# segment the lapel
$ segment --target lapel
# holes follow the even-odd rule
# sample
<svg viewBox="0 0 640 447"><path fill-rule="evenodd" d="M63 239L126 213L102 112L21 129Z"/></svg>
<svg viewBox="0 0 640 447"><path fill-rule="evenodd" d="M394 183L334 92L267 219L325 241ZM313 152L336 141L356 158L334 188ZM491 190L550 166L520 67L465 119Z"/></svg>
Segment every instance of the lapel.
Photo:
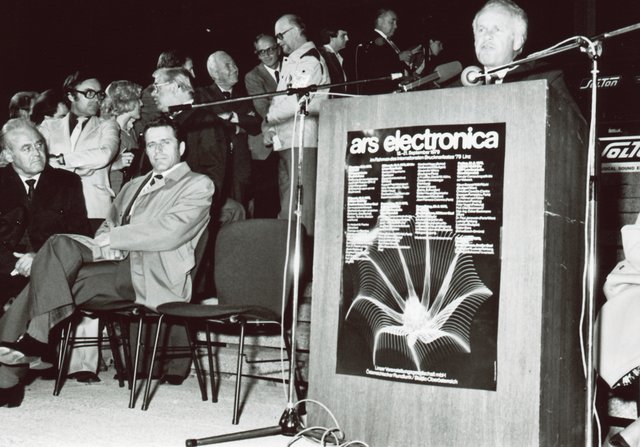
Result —
<svg viewBox="0 0 640 447"><path fill-rule="evenodd" d="M258 72L261 76L267 85L268 90L266 91L275 91L277 88L277 84L275 80L264 66L265 65L261 64L258 67ZM281 72L283 70L280 70L280 75L282 75Z"/></svg>
<svg viewBox="0 0 640 447"><path fill-rule="evenodd" d="M27 205L27 194L25 189L24 184L19 176L15 171L11 165L7 165L5 169L7 173L7 183L6 188L3 188L2 193L5 194L9 194L9 197L15 198L22 205Z"/></svg>
<svg viewBox="0 0 640 447"><path fill-rule="evenodd" d="M94 133L98 131L99 127L99 118L95 116L91 116L88 120L83 129L79 137L75 147L81 150L86 146L81 144L89 139L93 138ZM68 119L67 121L67 127L68 125Z"/></svg>

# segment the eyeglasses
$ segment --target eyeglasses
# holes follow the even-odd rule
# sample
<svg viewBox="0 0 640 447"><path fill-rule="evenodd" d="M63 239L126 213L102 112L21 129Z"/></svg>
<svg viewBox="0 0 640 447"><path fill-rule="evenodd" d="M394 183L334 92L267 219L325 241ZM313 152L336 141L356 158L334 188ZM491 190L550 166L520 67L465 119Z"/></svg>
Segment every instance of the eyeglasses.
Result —
<svg viewBox="0 0 640 447"><path fill-rule="evenodd" d="M106 95L104 91L96 91L92 89L88 89L84 91L80 90L74 90L75 94L76 93L82 94L86 99L93 99L97 97L100 101L101 100L105 99Z"/></svg>
<svg viewBox="0 0 640 447"><path fill-rule="evenodd" d="M274 46L259 50L256 50L256 54L259 56L265 56L276 53L278 49L278 47L279 46L275 45Z"/></svg>
<svg viewBox="0 0 640 447"><path fill-rule="evenodd" d="M292 27L280 33L277 33L275 36L277 40L283 40L285 34L295 28L296 27Z"/></svg>
<svg viewBox="0 0 640 447"><path fill-rule="evenodd" d="M158 91L160 87L171 84L173 82L171 81L166 81L168 82L154 83L153 86L153 90L157 92Z"/></svg>
<svg viewBox="0 0 640 447"><path fill-rule="evenodd" d="M178 140L175 138L167 138L157 141L151 141L146 143L146 146L147 150L154 151L159 149L162 150L169 145Z"/></svg>

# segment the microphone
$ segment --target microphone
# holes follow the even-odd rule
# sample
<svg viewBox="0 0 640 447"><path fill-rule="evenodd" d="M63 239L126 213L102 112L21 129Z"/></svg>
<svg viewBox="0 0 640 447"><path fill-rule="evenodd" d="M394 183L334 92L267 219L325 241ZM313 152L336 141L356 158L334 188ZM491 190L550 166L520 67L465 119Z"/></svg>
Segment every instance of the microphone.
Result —
<svg viewBox="0 0 640 447"><path fill-rule="evenodd" d="M437 66L431 74L412 82L401 84L400 87L405 92L431 82L444 82L459 74L462 70L462 64L458 61L455 61Z"/></svg>
<svg viewBox="0 0 640 447"><path fill-rule="evenodd" d="M470 66L462 70L461 77L461 81L464 86L476 86L482 84L484 76L485 76L480 68L476 66Z"/></svg>

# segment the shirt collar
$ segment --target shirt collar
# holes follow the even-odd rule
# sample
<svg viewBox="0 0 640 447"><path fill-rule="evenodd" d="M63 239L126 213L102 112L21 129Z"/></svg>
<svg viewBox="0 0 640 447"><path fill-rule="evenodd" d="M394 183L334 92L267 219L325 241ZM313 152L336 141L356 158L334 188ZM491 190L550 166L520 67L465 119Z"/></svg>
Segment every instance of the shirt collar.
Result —
<svg viewBox="0 0 640 447"><path fill-rule="evenodd" d="M32 179L36 181L34 185L34 189L37 186L41 173L39 173L33 176L29 177L28 177L18 174L18 175L22 181L25 188L25 190L29 191L28 190L28 185L26 184L26 180Z"/></svg>

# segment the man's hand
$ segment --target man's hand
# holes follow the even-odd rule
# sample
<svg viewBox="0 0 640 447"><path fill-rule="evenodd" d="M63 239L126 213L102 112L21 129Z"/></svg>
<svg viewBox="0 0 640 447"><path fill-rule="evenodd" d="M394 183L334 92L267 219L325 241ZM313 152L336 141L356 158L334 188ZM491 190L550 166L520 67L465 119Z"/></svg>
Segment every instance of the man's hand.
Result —
<svg viewBox="0 0 640 447"><path fill-rule="evenodd" d="M13 255L18 259L11 274L12 276L19 275L29 277L33 260L35 256L35 252L22 253L14 252Z"/></svg>
<svg viewBox="0 0 640 447"><path fill-rule="evenodd" d="M413 55L412 51L408 50L406 50L399 53L399 59L404 62L408 64L411 62L411 59Z"/></svg>

